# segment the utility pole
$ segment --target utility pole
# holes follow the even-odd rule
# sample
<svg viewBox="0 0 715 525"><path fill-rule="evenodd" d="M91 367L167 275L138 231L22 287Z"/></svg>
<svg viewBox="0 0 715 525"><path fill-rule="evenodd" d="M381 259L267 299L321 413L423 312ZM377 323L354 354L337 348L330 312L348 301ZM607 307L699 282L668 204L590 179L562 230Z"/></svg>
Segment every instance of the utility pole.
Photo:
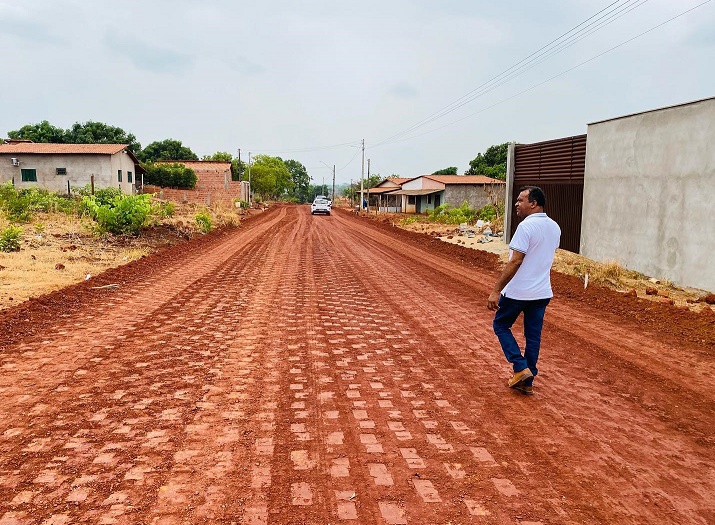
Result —
<svg viewBox="0 0 715 525"><path fill-rule="evenodd" d="M238 148L238 164L237 168L239 179L237 180L241 181L242 179L242 175L240 171L241 167L241 150L242 149Z"/></svg>
<svg viewBox="0 0 715 525"><path fill-rule="evenodd" d="M332 195L331 202L334 202L335 198L335 164L333 167L333 172L332 191Z"/></svg>
<svg viewBox="0 0 715 525"><path fill-rule="evenodd" d="M368 159L367 178L368 185L367 192L368 196L367 197L367 211L369 214L370 208L369 198L370 170L370 159Z"/></svg>
<svg viewBox="0 0 715 525"><path fill-rule="evenodd" d="M364 153L364 139L362 139L362 155L361 172L360 195L360 201L359 205L361 210L363 206L364 196L363 197L364 190L364 166L365 162Z"/></svg>
<svg viewBox="0 0 715 525"><path fill-rule="evenodd" d="M248 200L249 208L251 207L252 203L252 197L251 199L252 194L251 179L251 153L249 150L248 157L248 180L249 184L248 193Z"/></svg>

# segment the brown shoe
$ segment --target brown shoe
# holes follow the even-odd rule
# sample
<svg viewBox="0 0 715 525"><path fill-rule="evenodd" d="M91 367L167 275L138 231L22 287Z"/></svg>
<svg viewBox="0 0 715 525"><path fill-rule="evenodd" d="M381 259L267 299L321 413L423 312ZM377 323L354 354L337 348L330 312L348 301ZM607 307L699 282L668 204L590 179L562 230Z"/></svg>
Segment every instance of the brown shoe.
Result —
<svg viewBox="0 0 715 525"><path fill-rule="evenodd" d="M525 395L529 396L533 395L533 387L531 386L527 386L522 383L514 386L513 388L518 391Z"/></svg>
<svg viewBox="0 0 715 525"><path fill-rule="evenodd" d="M533 375L529 369L530 368L526 368L522 370L513 374L513 375L508 382L508 387L513 388L526 380L533 377Z"/></svg>

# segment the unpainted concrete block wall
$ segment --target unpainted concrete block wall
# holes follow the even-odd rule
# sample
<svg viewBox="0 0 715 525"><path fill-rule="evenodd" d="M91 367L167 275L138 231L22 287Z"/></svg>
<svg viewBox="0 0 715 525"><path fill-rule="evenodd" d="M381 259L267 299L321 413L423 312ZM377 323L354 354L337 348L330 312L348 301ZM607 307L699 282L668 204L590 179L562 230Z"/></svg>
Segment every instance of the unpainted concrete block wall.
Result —
<svg viewBox="0 0 715 525"><path fill-rule="evenodd" d="M489 192L493 193L498 197L501 202L504 202L505 196L505 185L482 185L461 184L457 185L447 185L444 194L444 203L448 203L456 207L461 206L465 201L473 208L478 209L483 207L491 202Z"/></svg>
<svg viewBox="0 0 715 525"><path fill-rule="evenodd" d="M715 221L713 217L715 210L715 103L715 98L592 124L588 128L581 238L581 254L601 262L614 261L625 267L653 277L664 278L680 285L715 291Z"/></svg>

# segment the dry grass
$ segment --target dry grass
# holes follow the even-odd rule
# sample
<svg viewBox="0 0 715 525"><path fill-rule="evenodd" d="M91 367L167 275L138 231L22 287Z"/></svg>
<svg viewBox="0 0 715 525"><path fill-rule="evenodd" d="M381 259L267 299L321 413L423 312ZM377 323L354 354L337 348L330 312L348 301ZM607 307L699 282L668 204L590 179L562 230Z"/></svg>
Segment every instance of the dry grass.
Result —
<svg viewBox="0 0 715 525"><path fill-rule="evenodd" d="M85 279L87 275L96 275L109 268L116 267L138 259L161 248L201 234L194 220L195 215L200 212L210 213L214 227L239 224L240 218L239 211L226 206L208 208L189 204L177 204L174 216L163 220L155 227L147 230L137 237L120 237L109 234L97 235L94 231L92 220L61 214L36 214L30 223L17 225L23 230L20 252L0 253L0 310L39 295L56 290ZM3 216L0 220L0 230L7 228L10 224Z"/></svg>
<svg viewBox="0 0 715 525"><path fill-rule="evenodd" d="M587 274L589 284L601 286L625 293L635 293L640 297L656 301L672 301L679 306L684 306L696 312L708 307L707 292L697 289L678 286L666 279L650 277L623 267L616 261L600 263L574 253L563 250L557 250L553 268L557 272L578 277L584 282ZM484 244L478 243L479 235L471 239L458 236L454 225L441 225L428 222L422 216L411 222L400 221L405 215L396 213L394 217L382 218L378 216L378 220L387 220L395 225L411 231L440 235L443 240L472 248L496 253L504 264L508 257L508 247L500 239ZM490 225L494 231L501 231L500 223ZM715 298L710 294L711 301Z"/></svg>
<svg viewBox="0 0 715 525"><path fill-rule="evenodd" d="M568 252L563 250L559 250L555 259L554 269L562 273L576 276L584 280L587 274L589 282L600 285L615 288L626 287L631 281L646 279L645 276L637 272L625 269L616 261L608 261L604 263L599 263L582 256Z"/></svg>

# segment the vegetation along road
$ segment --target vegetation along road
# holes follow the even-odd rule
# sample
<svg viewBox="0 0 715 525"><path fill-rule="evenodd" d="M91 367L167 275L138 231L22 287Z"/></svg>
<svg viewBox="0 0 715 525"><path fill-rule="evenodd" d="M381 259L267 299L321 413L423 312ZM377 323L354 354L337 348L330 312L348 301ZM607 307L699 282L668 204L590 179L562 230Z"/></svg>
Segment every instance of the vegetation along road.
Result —
<svg viewBox="0 0 715 525"><path fill-rule="evenodd" d="M245 221L241 226L168 249L69 288L3 311L0 339L0 524L145 523L335 524L608 523L706 524L715 522L715 413L713 316L675 309L604 290L584 290L579 280L554 276L555 297L547 313L540 370L531 398L505 387L510 372L492 332L485 299L497 273L496 257L341 213L312 217L307 206L281 206Z"/></svg>

